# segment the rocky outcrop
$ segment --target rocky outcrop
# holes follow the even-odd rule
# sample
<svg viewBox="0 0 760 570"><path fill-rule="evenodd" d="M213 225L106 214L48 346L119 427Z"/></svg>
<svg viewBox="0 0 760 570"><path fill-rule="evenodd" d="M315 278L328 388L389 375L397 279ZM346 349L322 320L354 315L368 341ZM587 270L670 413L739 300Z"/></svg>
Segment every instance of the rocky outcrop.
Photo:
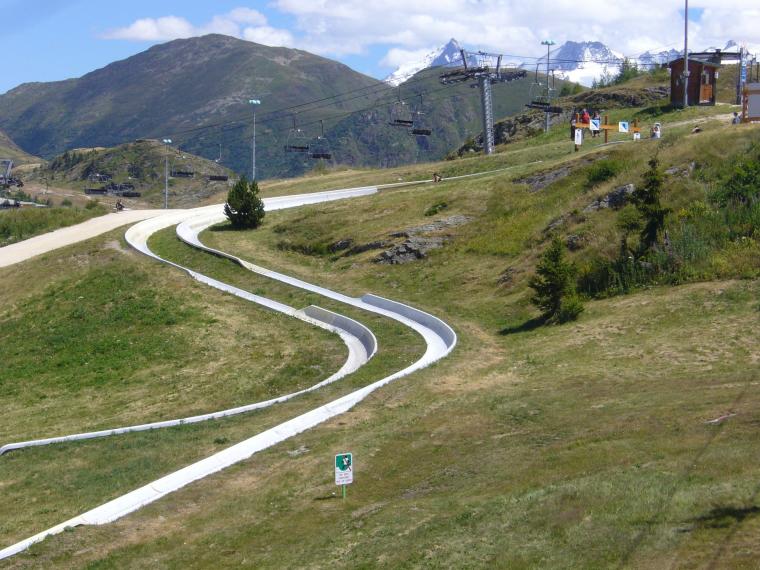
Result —
<svg viewBox="0 0 760 570"><path fill-rule="evenodd" d="M383 252L375 259L376 263L385 264L401 264L425 258L427 253L431 250L443 247L446 240L444 237L424 237L414 236L400 244L395 246L388 250Z"/></svg>
<svg viewBox="0 0 760 570"><path fill-rule="evenodd" d="M574 96L571 100L576 106L600 110L612 108L627 107L645 107L670 96L668 87L648 87L650 88L638 89L623 88L610 90L592 90Z"/></svg>
<svg viewBox="0 0 760 570"><path fill-rule="evenodd" d="M455 215L420 226L410 228L392 233L390 237L407 238L401 243L393 246L376 257L374 261L381 264L401 264L425 258L429 251L443 247L451 238L445 235L431 236L424 236L419 234L427 234L439 232L468 223L473 218L463 215Z"/></svg>
<svg viewBox="0 0 760 570"><path fill-rule="evenodd" d="M584 208L583 212L587 213L609 208L616 210L622 208L627 204L629 197L635 190L635 184L628 184L623 186L618 187L608 194L595 200Z"/></svg>
<svg viewBox="0 0 760 570"><path fill-rule="evenodd" d="M462 215L455 215L444 219L439 220L423 225L396 232L389 234L393 237L404 237L406 238L414 236L418 234L431 233L463 225L469 222L473 218Z"/></svg>

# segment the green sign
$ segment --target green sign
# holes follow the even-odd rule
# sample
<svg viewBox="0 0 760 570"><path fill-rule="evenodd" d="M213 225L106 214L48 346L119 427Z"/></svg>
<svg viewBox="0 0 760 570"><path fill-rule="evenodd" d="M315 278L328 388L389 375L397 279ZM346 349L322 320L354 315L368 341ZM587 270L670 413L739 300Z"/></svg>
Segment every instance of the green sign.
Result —
<svg viewBox="0 0 760 570"><path fill-rule="evenodd" d="M335 455L335 485L342 485L351 484L353 481L353 464L352 453L349 452L343 453Z"/></svg>

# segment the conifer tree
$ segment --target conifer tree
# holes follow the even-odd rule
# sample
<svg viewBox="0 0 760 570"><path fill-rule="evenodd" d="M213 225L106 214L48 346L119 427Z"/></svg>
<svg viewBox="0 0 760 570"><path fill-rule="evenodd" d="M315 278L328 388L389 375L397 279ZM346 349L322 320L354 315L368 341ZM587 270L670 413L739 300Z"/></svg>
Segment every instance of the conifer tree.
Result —
<svg viewBox="0 0 760 570"><path fill-rule="evenodd" d="M659 168L659 162L656 156L649 161L649 168L643 177L643 185L635 190L631 196L631 201L638 211L642 219L642 228L640 234L640 246L643 253L649 250L657 243L665 225L665 217L671 211L661 205L661 199L664 183L664 177Z"/></svg>
<svg viewBox="0 0 760 570"><path fill-rule="evenodd" d="M242 229L251 229L256 228L262 224L265 213L263 201L258 196L259 191L258 186L255 180L249 183L244 175L230 190L224 208L224 213L234 227Z"/></svg>
<svg viewBox="0 0 760 570"><path fill-rule="evenodd" d="M536 269L536 274L529 280L529 286L536 292L530 301L542 310L542 317L548 323L561 323L575 319L583 310L582 304L576 292L575 283L576 268L572 263L565 260L564 253L565 246L559 238L555 237L549 247L542 255Z"/></svg>

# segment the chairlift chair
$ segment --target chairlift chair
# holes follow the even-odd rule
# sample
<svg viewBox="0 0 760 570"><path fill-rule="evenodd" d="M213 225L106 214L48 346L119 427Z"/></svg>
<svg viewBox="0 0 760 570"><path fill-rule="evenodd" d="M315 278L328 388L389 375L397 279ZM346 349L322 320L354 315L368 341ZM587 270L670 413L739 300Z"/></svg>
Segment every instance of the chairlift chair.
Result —
<svg viewBox="0 0 760 570"><path fill-rule="evenodd" d="M422 95L420 95L420 103L413 115L413 122L411 134L417 136L429 136L433 133L430 127L422 110Z"/></svg>
<svg viewBox="0 0 760 570"><path fill-rule="evenodd" d="M398 100L391 105L390 114L390 118L389 125L404 128L411 128L414 126L414 122L412 110L409 107L405 102L401 100L400 91L399 89L398 96Z"/></svg>
<svg viewBox="0 0 760 570"><path fill-rule="evenodd" d="M530 85L529 96L530 103L526 104L526 107L545 111L549 106L549 102L546 93L547 84L540 82L538 76L538 66L537 64L534 78L534 82Z"/></svg>
<svg viewBox="0 0 760 570"><path fill-rule="evenodd" d="M321 130L321 134L314 139L310 146L310 158L315 159L330 160L332 159L332 155L328 139L324 135L324 128L323 121L320 119Z"/></svg>
<svg viewBox="0 0 760 570"><path fill-rule="evenodd" d="M309 152L309 139L306 133L296 126L296 119L294 115L293 120L293 126L290 130L284 148L285 152L292 153L305 153Z"/></svg>

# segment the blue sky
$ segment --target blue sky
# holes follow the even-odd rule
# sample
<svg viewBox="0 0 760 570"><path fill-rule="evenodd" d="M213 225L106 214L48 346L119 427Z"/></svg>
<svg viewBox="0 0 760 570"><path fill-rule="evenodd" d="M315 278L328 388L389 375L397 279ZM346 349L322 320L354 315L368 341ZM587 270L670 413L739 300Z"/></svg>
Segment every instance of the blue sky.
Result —
<svg viewBox="0 0 760 570"><path fill-rule="evenodd" d="M101 0L0 0L5 26L0 42L1 52L8 55L0 82L0 93L25 82L57 80L76 77L164 41L216 31L263 43L304 49L343 62L361 72L381 79L402 64L417 60L454 37L467 48L525 55L542 55L540 40L549 37L559 42L567 40L599 40L625 55L636 55L647 50L682 46L683 0L531 0L404 0L219 0L202 2L190 0L132 0L124 3ZM760 47L760 32L755 24L760 18L760 9L748 0L690 0L690 46L700 50L712 46L722 47L729 38ZM637 13L648 17L631 17Z"/></svg>

